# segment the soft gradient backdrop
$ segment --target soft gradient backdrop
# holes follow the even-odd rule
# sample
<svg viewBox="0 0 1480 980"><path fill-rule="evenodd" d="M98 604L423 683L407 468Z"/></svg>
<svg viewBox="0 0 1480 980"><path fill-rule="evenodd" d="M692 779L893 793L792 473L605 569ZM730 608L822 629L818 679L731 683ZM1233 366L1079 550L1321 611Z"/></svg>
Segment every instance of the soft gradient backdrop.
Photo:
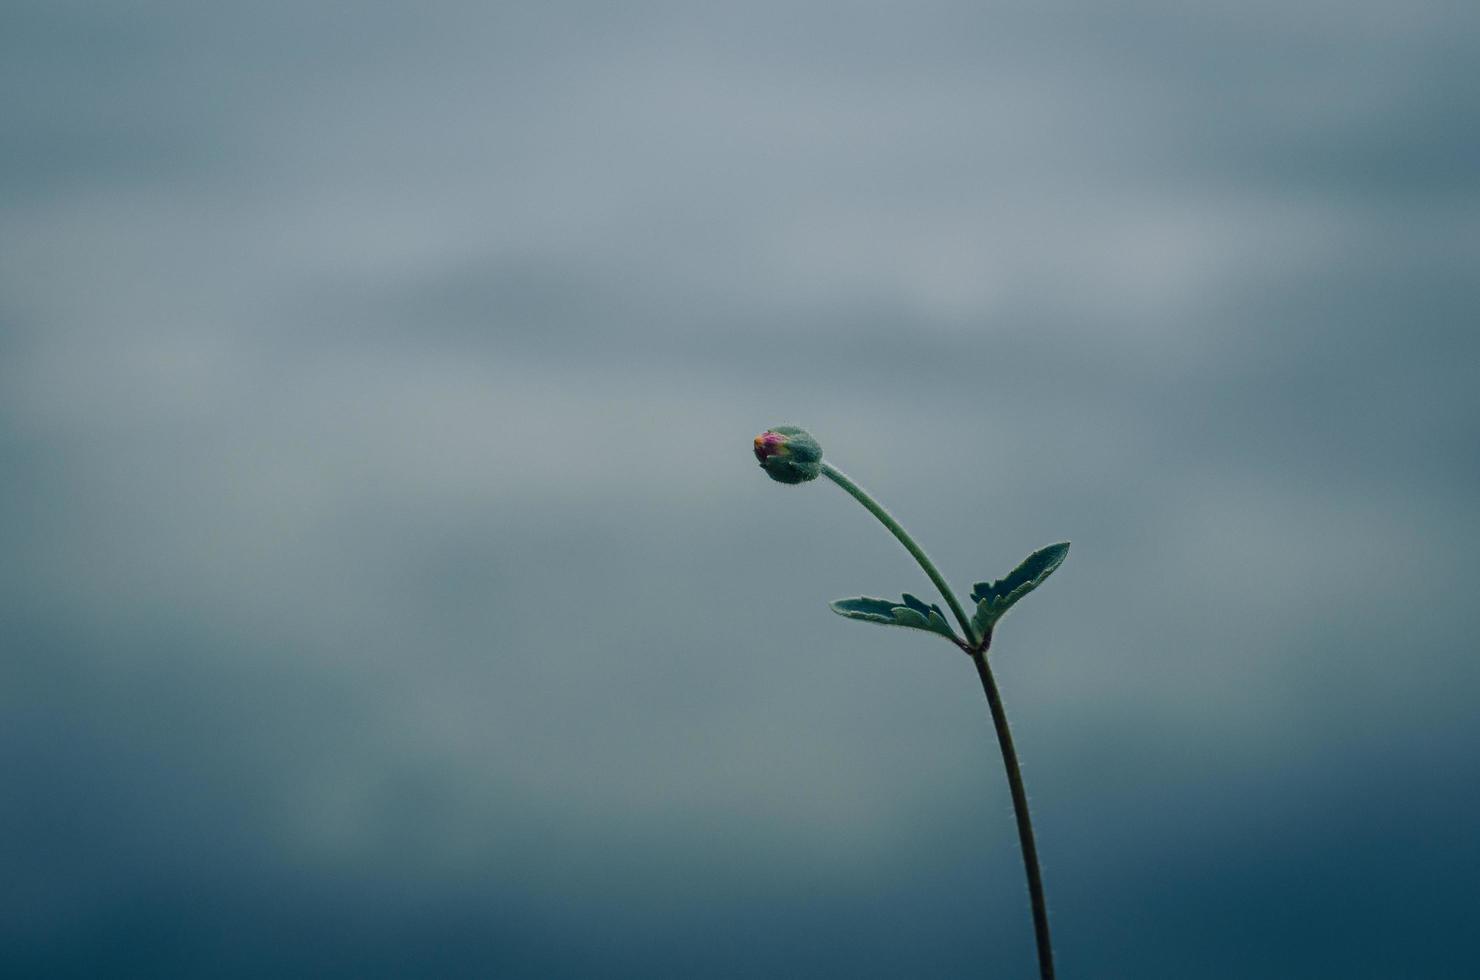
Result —
<svg viewBox="0 0 1480 980"><path fill-rule="evenodd" d="M1034 803L1063 977L1471 977L1480 918L1480 570L1480 6L1460 2L527 4L2 0L0 31L0 960L22 977L1027 977L1032 938L1006 789L974 671L943 641L838 620L827 599L929 588L903 551L836 487L773 485L754 467L749 439L771 423L801 423L907 523L959 585L1004 573L1033 547L1072 538L1068 564L1002 625L995 656Z"/></svg>

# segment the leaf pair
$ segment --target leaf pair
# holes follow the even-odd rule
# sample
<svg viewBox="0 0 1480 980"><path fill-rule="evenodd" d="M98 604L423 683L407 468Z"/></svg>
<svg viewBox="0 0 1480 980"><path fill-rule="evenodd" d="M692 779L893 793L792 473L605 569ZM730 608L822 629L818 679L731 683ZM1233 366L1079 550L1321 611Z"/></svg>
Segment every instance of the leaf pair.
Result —
<svg viewBox="0 0 1480 980"><path fill-rule="evenodd" d="M979 638L989 637L997 621L1019 600L1042 584L1064 561L1070 548L1068 542L1047 546L1033 553L1006 577L997 581L976 583L970 596L977 606L970 622ZM905 593L900 602L877 598L859 597L834 601L829 605L833 611L850 619L927 630L961 644L939 606L926 604L915 596Z"/></svg>

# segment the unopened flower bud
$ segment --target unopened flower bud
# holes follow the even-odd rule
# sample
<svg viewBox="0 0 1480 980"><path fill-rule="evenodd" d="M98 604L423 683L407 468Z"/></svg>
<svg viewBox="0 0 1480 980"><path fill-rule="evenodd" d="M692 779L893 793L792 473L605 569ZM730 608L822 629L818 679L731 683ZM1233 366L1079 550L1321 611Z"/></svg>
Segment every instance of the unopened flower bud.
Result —
<svg viewBox="0 0 1480 980"><path fill-rule="evenodd" d="M796 484L816 479L821 473L822 447L804 430L794 426L777 426L755 437L754 452L762 467L773 480L789 484Z"/></svg>

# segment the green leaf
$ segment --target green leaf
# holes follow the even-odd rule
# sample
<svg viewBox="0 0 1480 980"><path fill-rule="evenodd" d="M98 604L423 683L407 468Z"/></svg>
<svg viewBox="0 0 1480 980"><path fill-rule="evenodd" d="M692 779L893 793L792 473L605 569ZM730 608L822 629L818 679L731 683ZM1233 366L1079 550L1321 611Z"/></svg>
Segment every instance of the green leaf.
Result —
<svg viewBox="0 0 1480 980"><path fill-rule="evenodd" d="M1020 599L1041 585L1065 560L1070 546L1067 541L1036 550L1005 578L992 582L979 582L973 588L971 599L978 604L972 622L979 634L986 637L997 621Z"/></svg>
<svg viewBox="0 0 1480 980"><path fill-rule="evenodd" d="M838 600L830 603L830 608L835 612L850 619L919 629L936 633L954 641L958 640L939 606L926 604L915 596L905 593L900 602L876 598L860 597Z"/></svg>

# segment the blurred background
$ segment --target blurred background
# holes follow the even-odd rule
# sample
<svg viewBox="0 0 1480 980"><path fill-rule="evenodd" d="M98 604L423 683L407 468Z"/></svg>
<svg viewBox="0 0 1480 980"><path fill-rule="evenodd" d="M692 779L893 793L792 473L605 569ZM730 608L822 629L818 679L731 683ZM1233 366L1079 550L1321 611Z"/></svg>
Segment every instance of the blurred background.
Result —
<svg viewBox="0 0 1480 980"><path fill-rule="evenodd" d="M16 976L1028 977L1035 967L1010 801L971 664L937 638L840 621L826 600L930 588L899 546L835 486L777 486L756 469L749 440L769 424L800 423L904 520L959 585L1004 574L1034 547L1072 538L1069 563L1000 627L994 657L1027 772L1063 977L1472 977L1480 907L1477 539L1480 535L1480 7L1448 2L524 4L4 0L0 23L0 954Z"/></svg>

